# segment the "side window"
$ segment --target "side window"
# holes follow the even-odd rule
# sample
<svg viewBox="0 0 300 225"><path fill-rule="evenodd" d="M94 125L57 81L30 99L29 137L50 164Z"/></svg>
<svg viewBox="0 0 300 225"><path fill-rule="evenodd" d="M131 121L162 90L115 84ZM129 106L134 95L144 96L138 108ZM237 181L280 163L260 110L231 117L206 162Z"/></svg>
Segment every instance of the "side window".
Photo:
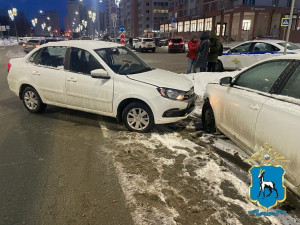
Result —
<svg viewBox="0 0 300 225"><path fill-rule="evenodd" d="M98 61L92 54L85 50L77 48L73 48L71 49L70 62L70 70L73 72L77 73L81 73L90 75L91 71L97 69L104 69L100 63Z"/></svg>
<svg viewBox="0 0 300 225"><path fill-rule="evenodd" d="M42 52L38 59L36 61L37 64L39 65L56 68L64 68L65 55L66 53L67 48L65 47L45 47L47 48L43 48Z"/></svg>
<svg viewBox="0 0 300 225"><path fill-rule="evenodd" d="M234 53L249 52L250 47L252 43L250 42L251 43L246 43L238 46L232 49L231 50L231 51L229 52Z"/></svg>
<svg viewBox="0 0 300 225"><path fill-rule="evenodd" d="M292 97L295 98L300 99L300 67L299 65L288 81L284 86L280 94L286 96Z"/></svg>
<svg viewBox="0 0 300 225"><path fill-rule="evenodd" d="M35 63L35 61L37 57L37 55L41 52L39 51L41 50L37 51L31 55L30 59L29 57L29 62L34 63Z"/></svg>
<svg viewBox="0 0 300 225"><path fill-rule="evenodd" d="M271 88L279 77L287 67L289 65L290 61L284 60L280 60L282 61L273 61L258 65L246 71L239 76L235 82L235 85L238 86L244 87L263 92L269 92Z"/></svg>
<svg viewBox="0 0 300 225"><path fill-rule="evenodd" d="M270 52L279 51L280 49L270 44L266 43L256 43L253 48L253 52Z"/></svg>

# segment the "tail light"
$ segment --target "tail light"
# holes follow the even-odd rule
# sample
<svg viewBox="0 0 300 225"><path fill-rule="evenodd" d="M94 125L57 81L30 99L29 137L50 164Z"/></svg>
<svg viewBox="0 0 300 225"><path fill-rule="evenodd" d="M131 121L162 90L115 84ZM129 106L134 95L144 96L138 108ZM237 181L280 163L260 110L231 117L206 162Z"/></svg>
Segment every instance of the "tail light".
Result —
<svg viewBox="0 0 300 225"><path fill-rule="evenodd" d="M7 71L9 72L12 66L9 62L7 65Z"/></svg>
<svg viewBox="0 0 300 225"><path fill-rule="evenodd" d="M36 44L35 47L37 48L41 45L38 44Z"/></svg>
<svg viewBox="0 0 300 225"><path fill-rule="evenodd" d="M173 42L170 41L169 44L169 46L173 45Z"/></svg>
<svg viewBox="0 0 300 225"><path fill-rule="evenodd" d="M145 45L146 43L147 42L143 42L141 43Z"/></svg>
<svg viewBox="0 0 300 225"><path fill-rule="evenodd" d="M186 43L183 41L179 44L184 45Z"/></svg>

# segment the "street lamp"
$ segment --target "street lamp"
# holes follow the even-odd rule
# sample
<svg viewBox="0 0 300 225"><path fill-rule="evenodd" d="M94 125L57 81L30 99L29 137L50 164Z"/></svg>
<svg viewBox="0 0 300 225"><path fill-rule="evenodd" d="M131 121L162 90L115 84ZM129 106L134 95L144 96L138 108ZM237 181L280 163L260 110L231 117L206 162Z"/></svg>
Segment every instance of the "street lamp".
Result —
<svg viewBox="0 0 300 225"><path fill-rule="evenodd" d="M38 20L39 19L35 18L31 20L33 27L35 27L38 22Z"/></svg>
<svg viewBox="0 0 300 225"><path fill-rule="evenodd" d="M45 36L45 32L46 24L45 21L42 25L41 23L42 30L43 29L44 36Z"/></svg>
<svg viewBox="0 0 300 225"><path fill-rule="evenodd" d="M15 8L10 9L12 10L8 10L8 14L12 22L13 20L15 28L15 29L17 40L18 41L19 41L18 38L17 28L16 25L15 18L17 15L17 9Z"/></svg>

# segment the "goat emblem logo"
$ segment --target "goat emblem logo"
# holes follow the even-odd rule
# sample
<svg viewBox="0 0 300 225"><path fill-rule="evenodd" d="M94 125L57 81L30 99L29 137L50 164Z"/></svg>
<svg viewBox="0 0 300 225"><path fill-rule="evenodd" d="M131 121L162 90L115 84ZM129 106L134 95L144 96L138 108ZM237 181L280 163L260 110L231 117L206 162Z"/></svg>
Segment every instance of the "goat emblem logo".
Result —
<svg viewBox="0 0 300 225"><path fill-rule="evenodd" d="M260 166L253 166L249 171L251 178L251 185L249 189L249 195L250 201L255 202L266 210L268 210L276 206L280 202L285 201L286 197L286 188L284 185L284 177L285 171L282 166L278 165L262 165Z"/></svg>

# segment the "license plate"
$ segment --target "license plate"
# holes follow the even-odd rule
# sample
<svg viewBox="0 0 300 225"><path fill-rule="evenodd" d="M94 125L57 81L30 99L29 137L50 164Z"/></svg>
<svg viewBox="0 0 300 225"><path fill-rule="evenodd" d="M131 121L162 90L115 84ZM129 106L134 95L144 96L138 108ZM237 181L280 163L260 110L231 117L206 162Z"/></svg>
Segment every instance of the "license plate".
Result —
<svg viewBox="0 0 300 225"><path fill-rule="evenodd" d="M150 44L151 45L146 45L149 47L153 46Z"/></svg>
<svg viewBox="0 0 300 225"><path fill-rule="evenodd" d="M173 44L176 45L180 45L177 43Z"/></svg>

